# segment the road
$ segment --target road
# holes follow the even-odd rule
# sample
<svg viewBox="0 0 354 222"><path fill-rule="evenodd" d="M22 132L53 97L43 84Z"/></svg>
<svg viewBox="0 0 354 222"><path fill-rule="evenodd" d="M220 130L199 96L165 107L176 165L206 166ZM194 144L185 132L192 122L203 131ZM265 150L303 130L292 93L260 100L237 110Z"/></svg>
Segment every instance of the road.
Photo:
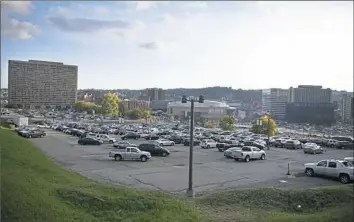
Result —
<svg viewBox="0 0 354 222"><path fill-rule="evenodd" d="M52 131L48 131L47 137L30 140L48 156L65 167L77 172L85 176L105 183L109 183L139 188L144 188L165 191L175 193L185 192L188 182L188 162L189 148L181 145L177 145L173 147L166 147L171 151L171 155L167 157L153 157L148 162L128 161L117 162L107 156L112 145L106 144L99 146L82 146L77 144L77 138L69 136L59 132ZM313 155L305 154L300 150L291 150L272 148L268 151L266 160L252 161L248 163L241 162L237 162L232 159L226 159L223 154L215 149L202 150L199 146L194 148L194 190L198 192L235 187L261 187L268 186L295 188L304 188L314 186L322 186L338 184L339 182L326 179L316 178L308 178L303 175L303 164L309 162L313 162L329 158L342 159L348 156L352 156L352 150L345 150L327 149L326 153L318 155ZM288 164L290 164L290 172L292 176L286 176ZM144 140L130 141L136 144L147 142Z"/></svg>

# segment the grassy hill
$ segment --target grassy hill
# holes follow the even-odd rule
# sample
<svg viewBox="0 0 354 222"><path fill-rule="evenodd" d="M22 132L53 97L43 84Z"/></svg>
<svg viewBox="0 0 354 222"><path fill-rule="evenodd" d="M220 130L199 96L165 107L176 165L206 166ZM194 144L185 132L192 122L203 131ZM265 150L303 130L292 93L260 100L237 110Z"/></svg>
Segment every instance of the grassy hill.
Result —
<svg viewBox="0 0 354 222"><path fill-rule="evenodd" d="M293 190L268 189L253 189L231 190L213 193L197 198L193 201L174 197L161 192L152 192L101 184L83 177L78 174L65 169L53 162L43 154L27 140L18 136L10 130L0 129L1 167L1 221L10 222L34 221L39 222L66 222L82 221L86 222L123 221L183 222L188 221L194 222L199 221L272 221L302 221L307 222L316 221L320 222L333 221L344 222L353 220L353 186L340 186L297 191Z"/></svg>

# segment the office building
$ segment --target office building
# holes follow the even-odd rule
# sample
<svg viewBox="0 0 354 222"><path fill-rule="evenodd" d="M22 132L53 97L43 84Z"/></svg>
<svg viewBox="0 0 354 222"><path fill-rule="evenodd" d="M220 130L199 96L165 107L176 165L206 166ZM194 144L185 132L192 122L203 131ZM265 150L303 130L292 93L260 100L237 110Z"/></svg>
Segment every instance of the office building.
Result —
<svg viewBox="0 0 354 222"><path fill-rule="evenodd" d="M312 104L317 103L317 104L322 103L332 103L332 90L328 88L323 90L322 86L301 85L299 85L298 88L293 88L292 86L289 90L289 102L292 103L308 103Z"/></svg>
<svg viewBox="0 0 354 222"><path fill-rule="evenodd" d="M286 106L288 101L289 91L290 90L285 89L271 88L273 89L268 89L262 90L262 113L267 113L271 115L273 119L280 120L284 120L286 117Z"/></svg>
<svg viewBox="0 0 354 222"><path fill-rule="evenodd" d="M323 89L322 86L317 86L301 85L296 88L289 88L289 102L286 107L286 121L294 123L307 123L325 125L332 125L335 121L335 105L332 101L332 90L327 88L328 89Z"/></svg>
<svg viewBox="0 0 354 222"><path fill-rule="evenodd" d="M163 89L159 88L148 88L147 90L146 88L147 99L150 101L165 100L165 93Z"/></svg>
<svg viewBox="0 0 354 222"><path fill-rule="evenodd" d="M78 67L74 65L66 65L62 63L32 60L26 61L19 61L9 60L8 67L8 93L9 105L20 108L35 109L48 108L46 109L70 107L77 101Z"/></svg>
<svg viewBox="0 0 354 222"><path fill-rule="evenodd" d="M146 110L144 109L149 109L150 103L149 101L139 100L131 99L133 100L125 99L119 102L119 106L122 106L123 110L126 111L132 110L135 109L141 109Z"/></svg>
<svg viewBox="0 0 354 222"><path fill-rule="evenodd" d="M353 121L353 105L354 107L353 100L353 93L343 93L341 97L341 105L340 109L341 113L341 121L347 123L352 123Z"/></svg>

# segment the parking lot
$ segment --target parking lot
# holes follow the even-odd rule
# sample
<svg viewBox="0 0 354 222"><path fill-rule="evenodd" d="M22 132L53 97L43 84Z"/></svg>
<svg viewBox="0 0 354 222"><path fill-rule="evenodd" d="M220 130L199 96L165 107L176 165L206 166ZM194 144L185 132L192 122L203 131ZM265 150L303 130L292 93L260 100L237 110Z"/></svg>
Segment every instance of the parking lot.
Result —
<svg viewBox="0 0 354 222"><path fill-rule="evenodd" d="M117 162L107 156L112 144L106 144L99 146L82 146L77 144L78 138L63 134L55 131L49 130L46 137L30 140L50 157L64 166L90 178L103 182L115 184L126 185L133 187L152 189L178 193L184 192L188 184L188 174L189 148L182 145L178 145L171 147L166 147L171 151L171 155L167 157L153 157L149 161L144 163L139 161L125 161ZM266 150L267 156L265 161L258 160L247 163L243 162L237 162L232 159L224 158L223 153L215 149L204 150L198 146L194 148L194 187L196 192L232 187L273 186L292 187L299 188L313 186L338 184L340 182L317 178L307 178L302 175L304 163L313 162L328 158L341 159L345 157L354 155L352 150L347 150L327 149L324 154L313 155L305 154L300 150L289 150L278 148L271 148L271 150ZM290 165L290 170L292 177L286 177L288 162ZM147 140L129 141L138 145Z"/></svg>

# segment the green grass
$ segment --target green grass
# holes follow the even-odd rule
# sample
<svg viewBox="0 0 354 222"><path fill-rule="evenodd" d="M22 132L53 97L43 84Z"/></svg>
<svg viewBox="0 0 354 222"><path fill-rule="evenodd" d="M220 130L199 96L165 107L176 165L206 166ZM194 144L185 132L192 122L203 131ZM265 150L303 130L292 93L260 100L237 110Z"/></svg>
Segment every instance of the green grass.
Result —
<svg viewBox="0 0 354 222"><path fill-rule="evenodd" d="M214 215L214 220L219 221L236 221L250 221L289 222L327 222L339 221L337 222L353 221L353 185L339 185L339 186L315 188L314 189L292 190L271 188L232 190L223 191L196 198L198 203Z"/></svg>
<svg viewBox="0 0 354 222"><path fill-rule="evenodd" d="M76 173L65 169L53 162L43 154L27 140L18 136L8 129L0 128L1 164L1 221L10 222L34 221L39 222L62 222L81 221L86 222L123 221L182 222L186 221L197 222L215 221L220 222L232 221L243 222L328 222L348 222L353 220L353 185L339 186L301 190L288 190L268 188L227 190L208 194L198 197L194 201L177 198L161 192L151 192L102 184L83 177Z"/></svg>
<svg viewBox="0 0 354 222"><path fill-rule="evenodd" d="M147 192L101 184L85 178L58 165L45 156L28 141L20 137L13 132L5 129L0 129L1 157L1 221L5 222L10 221L29 222L33 221L40 222L57 222L81 221L88 222L95 221L99 222L108 221L167 221L205 221L202 214L193 204L170 196L161 192Z"/></svg>

